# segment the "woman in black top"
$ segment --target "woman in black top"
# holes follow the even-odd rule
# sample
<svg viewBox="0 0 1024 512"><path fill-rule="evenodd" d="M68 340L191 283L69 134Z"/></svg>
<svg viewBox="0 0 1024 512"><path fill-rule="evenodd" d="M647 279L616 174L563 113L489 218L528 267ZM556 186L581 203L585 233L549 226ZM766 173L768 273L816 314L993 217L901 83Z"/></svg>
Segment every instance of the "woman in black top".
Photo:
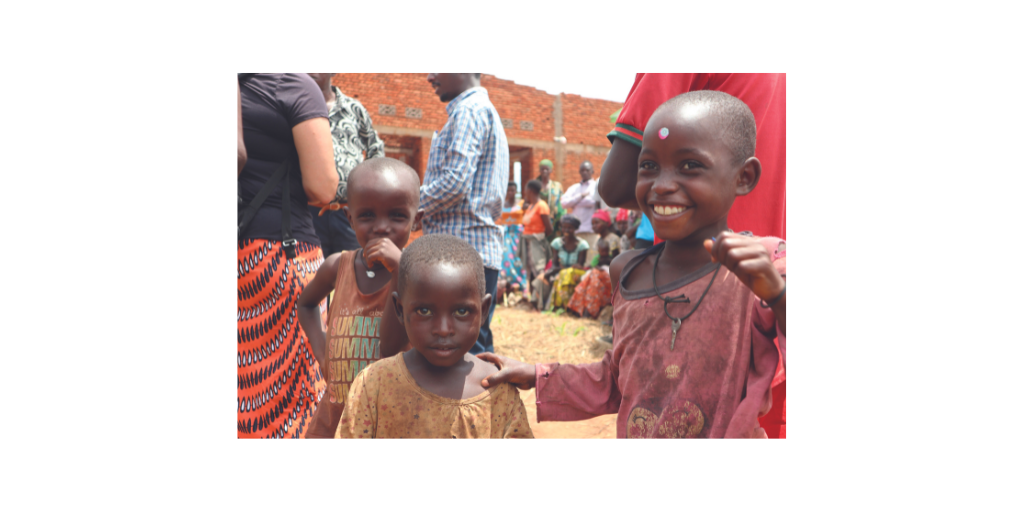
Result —
<svg viewBox="0 0 1024 512"><path fill-rule="evenodd" d="M238 436L268 438L303 437L326 384L310 351L309 343L295 317L295 301L324 259L306 204L324 206L335 198L338 181L326 108L320 89L306 73L239 75L244 145L247 159L238 177L239 221L247 220L238 232ZM268 194L257 209L253 203L266 185ZM287 165L286 175L270 186L273 176Z"/></svg>

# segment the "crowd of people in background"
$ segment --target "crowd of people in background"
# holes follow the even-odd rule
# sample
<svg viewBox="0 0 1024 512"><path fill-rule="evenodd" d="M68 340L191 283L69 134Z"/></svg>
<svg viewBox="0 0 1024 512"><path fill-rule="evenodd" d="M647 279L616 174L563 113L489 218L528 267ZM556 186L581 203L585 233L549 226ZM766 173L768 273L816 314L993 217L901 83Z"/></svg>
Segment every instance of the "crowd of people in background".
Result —
<svg viewBox="0 0 1024 512"><path fill-rule="evenodd" d="M505 245L496 300L511 305L521 302L535 310L559 312L586 318L597 318L602 309L611 305L611 285L608 275L609 261L623 251L645 241L636 237L644 214L622 208L602 208L596 180L592 180L593 164L585 160L579 167L581 182L570 186L563 195L561 183L550 178L552 164L549 159L540 162L539 179L526 182L521 200L517 200L517 183L509 182L502 215L497 222L505 229Z"/></svg>

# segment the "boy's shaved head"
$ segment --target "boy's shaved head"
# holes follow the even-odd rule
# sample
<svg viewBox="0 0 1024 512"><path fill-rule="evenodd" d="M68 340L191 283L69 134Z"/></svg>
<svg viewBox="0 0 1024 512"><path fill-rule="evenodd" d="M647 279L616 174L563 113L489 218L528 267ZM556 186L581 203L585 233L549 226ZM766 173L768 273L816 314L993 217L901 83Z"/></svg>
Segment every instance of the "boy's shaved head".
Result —
<svg viewBox="0 0 1024 512"><path fill-rule="evenodd" d="M701 90L684 93L674 97L659 106L651 117L664 110L675 109L679 111L690 105L706 107L722 131L723 139L732 152L734 163L738 164L755 155L756 139L756 125L754 117L749 107L742 101L735 97L720 91Z"/></svg>
<svg viewBox="0 0 1024 512"><path fill-rule="evenodd" d="M392 158L384 157L378 157L365 160L354 168L350 173L348 179L348 185L350 189L354 188L356 183L371 175L375 175L383 179L396 188L404 188L413 194L416 198L415 204L418 208L419 200L419 189L420 183L419 176L415 170L403 162Z"/></svg>
<svg viewBox="0 0 1024 512"><path fill-rule="evenodd" d="M407 280L421 272L425 272L427 266L443 263L457 267L464 268L474 276L477 282L481 299L486 293L486 285L484 267L480 254L467 242L455 236L443 234L422 235L403 250L399 265L398 284L398 294L401 298Z"/></svg>

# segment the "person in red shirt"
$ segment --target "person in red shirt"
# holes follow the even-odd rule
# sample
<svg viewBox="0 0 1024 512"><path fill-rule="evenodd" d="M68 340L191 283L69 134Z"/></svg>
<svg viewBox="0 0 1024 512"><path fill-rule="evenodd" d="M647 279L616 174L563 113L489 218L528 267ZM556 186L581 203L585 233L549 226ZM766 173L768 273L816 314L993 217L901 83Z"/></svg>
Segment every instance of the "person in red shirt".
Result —
<svg viewBox="0 0 1024 512"><path fill-rule="evenodd" d="M613 130L608 135L612 148L602 168L598 192L609 206L639 209L634 193L637 178L637 164L643 132L652 113L664 102L682 93L699 90L722 91L741 100L752 110L757 128L756 156L762 165L762 175L756 189L749 195L737 198L728 217L728 227L737 232L750 231L759 235L786 238L786 107L785 74L705 73L638 73ZM773 382L773 410L760 421L769 436L785 438L785 373L781 365ZM660 243L661 239L655 237L654 244Z"/></svg>

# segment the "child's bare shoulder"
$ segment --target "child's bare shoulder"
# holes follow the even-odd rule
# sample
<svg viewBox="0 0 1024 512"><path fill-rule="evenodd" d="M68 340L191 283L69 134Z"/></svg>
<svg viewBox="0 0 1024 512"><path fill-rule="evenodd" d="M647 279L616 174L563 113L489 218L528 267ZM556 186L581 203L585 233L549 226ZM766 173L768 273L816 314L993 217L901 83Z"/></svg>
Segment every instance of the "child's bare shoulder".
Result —
<svg viewBox="0 0 1024 512"><path fill-rule="evenodd" d="M613 288L618 284L621 273L626 264L635 257L644 252L644 249L633 249L619 254L612 261L609 268L609 276L610 276Z"/></svg>
<svg viewBox="0 0 1024 512"><path fill-rule="evenodd" d="M471 376L474 377L481 374L481 379L498 371L499 369L496 365L474 356L470 356L469 359L473 362L474 366L471 372Z"/></svg>
<svg viewBox="0 0 1024 512"><path fill-rule="evenodd" d="M324 261L319 268L317 272L324 272L332 277L336 277L340 268L340 262L343 252L336 252L326 257Z"/></svg>

